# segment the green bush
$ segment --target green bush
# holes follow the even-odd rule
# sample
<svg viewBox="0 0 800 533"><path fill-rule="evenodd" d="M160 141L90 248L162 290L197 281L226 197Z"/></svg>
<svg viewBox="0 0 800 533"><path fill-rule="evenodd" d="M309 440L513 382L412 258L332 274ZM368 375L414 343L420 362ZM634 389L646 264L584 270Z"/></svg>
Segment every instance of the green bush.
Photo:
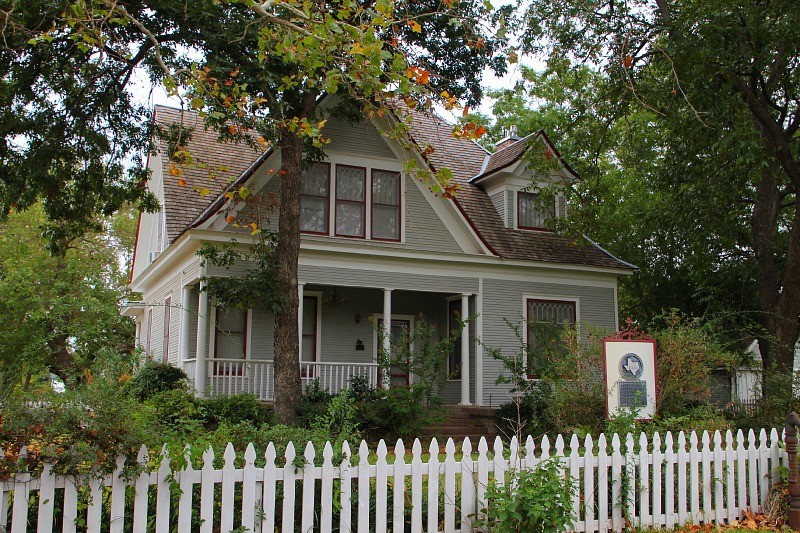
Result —
<svg viewBox="0 0 800 533"><path fill-rule="evenodd" d="M133 394L142 401L146 400L157 393L169 390L182 389L187 389L189 386L189 378L183 370L165 363L157 362L150 360L145 363L138 371L131 382L130 386Z"/></svg>
<svg viewBox="0 0 800 533"><path fill-rule="evenodd" d="M486 492L487 500L486 517L484 525L491 531L498 533L514 532L539 533L556 533L566 530L572 523L571 510L571 496L573 482L565 477L559 459L550 459L538 464L535 468L514 470L509 473L509 478L503 486L499 486L494 480L490 482Z"/></svg>
<svg viewBox="0 0 800 533"><path fill-rule="evenodd" d="M232 424L237 424L245 421L257 425L272 422L272 411L253 394L239 394L228 396L218 396L207 399L202 402L208 422L215 425L225 422Z"/></svg>
<svg viewBox="0 0 800 533"><path fill-rule="evenodd" d="M306 388L297 409L298 416L297 425L302 426L308 426L315 420L326 413L332 397L326 390L322 389L318 379L314 379Z"/></svg>
<svg viewBox="0 0 800 533"><path fill-rule="evenodd" d="M188 391L181 389L174 389L161 391L150 396L145 405L150 406L153 410L156 422L160 426L157 430L171 439L178 439L177 445L183 445L191 437L203 429L205 414L200 402Z"/></svg>

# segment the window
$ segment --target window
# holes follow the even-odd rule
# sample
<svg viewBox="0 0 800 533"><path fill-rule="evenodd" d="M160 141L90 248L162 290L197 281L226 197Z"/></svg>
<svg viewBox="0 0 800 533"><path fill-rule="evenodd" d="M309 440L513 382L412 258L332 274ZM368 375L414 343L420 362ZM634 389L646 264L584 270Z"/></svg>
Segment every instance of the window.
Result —
<svg viewBox="0 0 800 533"><path fill-rule="evenodd" d="M372 210L371 214L372 220L371 235L373 239L386 240L400 240L400 173L380 170L372 170Z"/></svg>
<svg viewBox="0 0 800 533"><path fill-rule="evenodd" d="M366 173L365 168L342 165L336 165L336 201L335 234L339 236L358 237L365 237Z"/></svg>
<svg viewBox="0 0 800 533"><path fill-rule="evenodd" d="M448 301L448 337L453 338L454 333L461 331L460 318L461 320L461 301L459 297ZM459 341L455 341L452 346L448 358L448 366L447 370L449 379L454 380L461 380L461 346Z"/></svg>
<svg viewBox="0 0 800 533"><path fill-rule="evenodd" d="M215 358L224 359L234 359L241 360L246 359L247 314L244 310L237 308L217 308L216 315L215 350Z"/></svg>
<svg viewBox="0 0 800 533"><path fill-rule="evenodd" d="M165 364L169 362L170 327L171 317L171 295L165 299L164 308L163 336L162 355L162 360Z"/></svg>
<svg viewBox="0 0 800 533"><path fill-rule="evenodd" d="M527 330L527 372L530 377L539 377L549 361L553 360L564 348L561 342L561 336L564 326L574 326L576 322L576 301L570 301L535 299L528 299L526 312Z"/></svg>
<svg viewBox="0 0 800 533"><path fill-rule="evenodd" d="M314 377L314 366L306 364L318 361L317 346L317 326L318 296L303 296L302 321L302 338L301 373L303 377Z"/></svg>
<svg viewBox="0 0 800 533"><path fill-rule="evenodd" d="M147 316L147 329L145 351L149 355L151 352L152 329L153 315L153 308L149 308Z"/></svg>
<svg viewBox="0 0 800 533"><path fill-rule="evenodd" d="M311 167L303 172L301 180L300 203L300 230L308 233L328 234L330 173L330 165L325 163L314 163Z"/></svg>
<svg viewBox="0 0 800 533"><path fill-rule="evenodd" d="M555 217L555 202L547 197L541 198L539 193L521 192L517 192L517 227L523 229L546 229L546 221Z"/></svg>

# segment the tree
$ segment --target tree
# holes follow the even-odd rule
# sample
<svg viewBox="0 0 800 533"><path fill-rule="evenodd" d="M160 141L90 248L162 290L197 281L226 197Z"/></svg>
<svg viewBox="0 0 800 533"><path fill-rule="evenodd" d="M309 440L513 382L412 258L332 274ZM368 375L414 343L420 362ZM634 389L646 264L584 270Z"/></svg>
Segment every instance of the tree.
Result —
<svg viewBox="0 0 800 533"><path fill-rule="evenodd" d="M52 256L47 247L48 241L41 236L41 226L47 223L43 207L37 203L24 212L11 212L6 221L0 224L0 317L0 397L5 397L13 387L43 371L55 371L70 381L79 377L65 373L75 358L85 367L102 348L107 347L123 351L132 346L133 327L130 321L120 315L116 302L127 293L125 272L119 261L120 246L130 242L130 210L119 215L118 221L106 220L106 232L93 233L73 242L63 254ZM126 226L129 233L113 231Z"/></svg>
<svg viewBox="0 0 800 533"><path fill-rule="evenodd" d="M622 145L612 156L648 156L641 178L660 202L665 202L678 233L664 233L686 249L671 261L679 264L700 257L714 258L706 263L711 277L720 272L731 272L730 263L744 275L752 275L760 326L759 341L765 370L784 375L791 371L800 311L800 214L796 202L800 179L798 160L800 116L800 66L797 61L800 45L800 13L788 2L767 2L700 0L679 3L666 0L619 2L600 0L588 3L565 0L546 2L535 0L526 12L527 50L547 56L549 72L564 81L582 64L600 69L605 80L600 92L583 95L586 105L575 110L579 116L591 109L603 109L604 131L622 132L634 143ZM765 393L779 392L765 383ZM607 142L602 136L594 138L601 144ZM642 142L650 136L653 145Z"/></svg>
<svg viewBox="0 0 800 533"><path fill-rule="evenodd" d="M210 0L190 3L171 1L133 3L99 0L93 3L71 1L63 16L29 37L34 45L58 52L52 43L62 40L87 48L90 57L117 64L126 71L136 65L144 65L171 90L184 95L192 109L200 110L208 124L219 129L224 137L249 142L270 142L281 149L279 233L274 257L281 284L287 289L285 306L276 313L275 350L276 413L283 422L293 420L301 391L297 352L297 264L299 249L299 194L301 171L306 162L319 157L323 142L320 131L325 120L318 106L320 95L333 94L343 97L335 113L351 117L403 115L396 106L389 107L394 98L405 98L405 106L428 106L434 97L452 108L460 97L474 103L480 98L480 73L487 64L500 71L504 64L501 35L488 32L492 22L501 23L501 13L492 20L485 6L472 0L355 2L350 0L258 2L248 0L217 2ZM431 179L435 189L449 191L451 185L440 168L439 180ZM393 134L408 143L403 118L399 116ZM247 193L240 189L228 192L232 200L243 199ZM203 58L193 63L191 52Z"/></svg>

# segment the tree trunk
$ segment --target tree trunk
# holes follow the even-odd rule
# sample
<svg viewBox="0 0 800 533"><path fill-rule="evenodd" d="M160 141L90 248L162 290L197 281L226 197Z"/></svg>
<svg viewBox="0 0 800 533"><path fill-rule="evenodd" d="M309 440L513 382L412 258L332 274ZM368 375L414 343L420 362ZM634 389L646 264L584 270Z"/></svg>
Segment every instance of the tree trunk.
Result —
<svg viewBox="0 0 800 533"><path fill-rule="evenodd" d="M284 131L280 143L282 163L281 171L279 227L276 250L276 258L280 278L287 292L284 306L275 316L274 349L274 402L275 412L279 421L286 424L291 423L296 419L297 414L296 410L302 395L299 359L299 333L298 314L299 304L297 278L300 241L299 218L300 189L303 152L303 142L294 132Z"/></svg>

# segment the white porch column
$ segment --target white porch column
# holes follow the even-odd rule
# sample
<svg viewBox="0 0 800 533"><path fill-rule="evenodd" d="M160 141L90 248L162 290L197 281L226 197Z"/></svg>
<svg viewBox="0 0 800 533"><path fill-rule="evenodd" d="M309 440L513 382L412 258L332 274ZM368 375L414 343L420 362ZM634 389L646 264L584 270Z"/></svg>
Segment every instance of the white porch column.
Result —
<svg viewBox="0 0 800 533"><path fill-rule="evenodd" d="M299 364L302 364L302 359L303 349L302 345L303 337L303 321L304 311L303 307L304 287L304 283L298 281L297 287L298 293L298 360Z"/></svg>
<svg viewBox="0 0 800 533"><path fill-rule="evenodd" d="M460 339L461 363L461 398L460 405L471 405L470 398L469 349L469 325L468 321L469 315L469 294L461 294L461 318L464 323Z"/></svg>
<svg viewBox="0 0 800 533"><path fill-rule="evenodd" d="M196 393L199 397L203 397L205 392L206 370L206 362L208 347L208 315L209 311L208 298L208 294L205 288L205 284L201 282L198 302L198 317L195 372L195 387ZM201 278L206 276L206 267L202 265L200 274Z"/></svg>
<svg viewBox="0 0 800 533"><path fill-rule="evenodd" d="M189 358L189 323L191 318L189 310L191 299L191 291L192 287L187 285L182 287L181 313L179 355L181 369L182 368L185 360Z"/></svg>
<svg viewBox="0 0 800 533"><path fill-rule="evenodd" d="M381 349L384 356L387 357L391 354L391 327L392 305L392 288L383 288L383 294L384 298L383 303L383 317L382 344ZM385 388L389 388L390 384L390 377L387 375L382 375L382 386Z"/></svg>

